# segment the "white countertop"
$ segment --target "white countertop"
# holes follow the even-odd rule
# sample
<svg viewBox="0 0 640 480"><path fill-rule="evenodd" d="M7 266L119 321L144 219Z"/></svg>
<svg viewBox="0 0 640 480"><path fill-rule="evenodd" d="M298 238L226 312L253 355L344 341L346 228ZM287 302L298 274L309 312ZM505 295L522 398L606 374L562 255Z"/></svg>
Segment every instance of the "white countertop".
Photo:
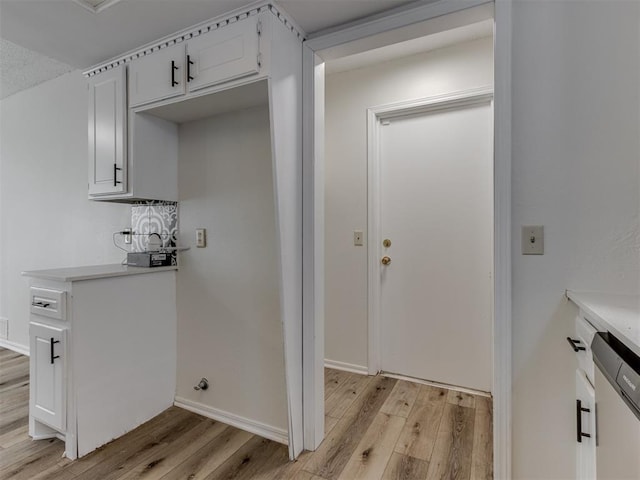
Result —
<svg viewBox="0 0 640 480"><path fill-rule="evenodd" d="M178 266L156 267L149 268L141 267L136 267L119 264L101 265L64 268L44 270L23 271L21 275L25 276L55 281L68 282L87 280L102 278L144 274L155 273L167 271L177 270Z"/></svg>
<svg viewBox="0 0 640 480"><path fill-rule="evenodd" d="M600 331L608 331L638 355L640 355L640 295L627 295L592 292L583 292L567 291L567 297L578 306L590 322Z"/></svg>

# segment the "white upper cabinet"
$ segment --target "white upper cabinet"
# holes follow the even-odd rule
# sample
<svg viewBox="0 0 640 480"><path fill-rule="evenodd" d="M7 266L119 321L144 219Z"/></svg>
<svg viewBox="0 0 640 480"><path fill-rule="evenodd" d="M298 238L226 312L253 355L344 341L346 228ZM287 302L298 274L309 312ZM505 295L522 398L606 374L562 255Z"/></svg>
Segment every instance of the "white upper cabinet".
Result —
<svg viewBox="0 0 640 480"><path fill-rule="evenodd" d="M260 23L258 15L233 22L176 44L168 46L131 61L129 75L129 107L136 107L162 101L208 87L260 73Z"/></svg>
<svg viewBox="0 0 640 480"><path fill-rule="evenodd" d="M187 73L188 89L192 91L220 83L259 73L260 68L259 47L259 32L260 24L257 17L251 17L228 25L222 28L208 32L192 39L187 42Z"/></svg>
<svg viewBox="0 0 640 480"><path fill-rule="evenodd" d="M126 168L126 117L127 113L126 96L126 73L125 66L120 66L89 78L89 113L88 132L89 162L88 169L89 197L122 193L126 190L127 173Z"/></svg>
<svg viewBox="0 0 640 480"><path fill-rule="evenodd" d="M129 106L133 107L160 100L171 98L185 93L185 83L186 79L185 68L185 45L183 43L163 48L158 51L131 62L129 73Z"/></svg>

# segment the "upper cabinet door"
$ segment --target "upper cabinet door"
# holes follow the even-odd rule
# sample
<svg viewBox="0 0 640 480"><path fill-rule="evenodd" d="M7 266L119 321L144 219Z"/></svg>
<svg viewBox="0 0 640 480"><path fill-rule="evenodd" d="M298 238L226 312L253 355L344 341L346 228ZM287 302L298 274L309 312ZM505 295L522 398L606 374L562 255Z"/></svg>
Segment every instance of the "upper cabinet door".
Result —
<svg viewBox="0 0 640 480"><path fill-rule="evenodd" d="M192 91L227 81L259 73L260 68L259 49L259 22L257 17L250 17L198 36L188 41L187 46L187 71L188 89Z"/></svg>
<svg viewBox="0 0 640 480"><path fill-rule="evenodd" d="M132 61L129 68L129 106L133 107L174 97L185 93L185 45L182 43L164 48L145 56Z"/></svg>
<svg viewBox="0 0 640 480"><path fill-rule="evenodd" d="M125 66L123 65L90 77L89 82L89 113L88 130L89 162L89 196L109 195L124 192L126 188L126 89L126 73Z"/></svg>

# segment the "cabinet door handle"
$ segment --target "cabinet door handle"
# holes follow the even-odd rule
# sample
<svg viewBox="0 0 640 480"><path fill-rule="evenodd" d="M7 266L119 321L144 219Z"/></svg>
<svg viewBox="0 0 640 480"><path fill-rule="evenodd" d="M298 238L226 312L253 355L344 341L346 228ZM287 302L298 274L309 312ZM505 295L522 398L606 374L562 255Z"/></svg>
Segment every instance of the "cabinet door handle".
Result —
<svg viewBox="0 0 640 480"><path fill-rule="evenodd" d="M191 76L191 65L194 65L194 63L191 59L190 55L187 55L187 82L194 80L194 77Z"/></svg>
<svg viewBox="0 0 640 480"><path fill-rule="evenodd" d="M582 412L587 412L588 414L591 410L587 408L582 407L581 400L577 399L576 402L576 416L577 438L577 442L582 444L582 438L584 437L591 438L591 434L586 433L582 432Z"/></svg>
<svg viewBox="0 0 640 480"><path fill-rule="evenodd" d="M171 86L173 87L179 84L179 82L175 80L175 72L179 69L178 65L177 67L174 60L172 60L171 63Z"/></svg>
<svg viewBox="0 0 640 480"><path fill-rule="evenodd" d="M585 347L577 345L578 343L582 343L581 342L580 340L574 340L569 337L567 337L567 340L571 346L574 351L574 352L585 351L586 349Z"/></svg>
<svg viewBox="0 0 640 480"><path fill-rule="evenodd" d="M33 306L44 308L48 308L50 305L50 303L47 303L40 301L36 302L33 302L32 305Z"/></svg>
<svg viewBox="0 0 640 480"><path fill-rule="evenodd" d="M123 169L116 166L118 165L115 162L113 165L113 172L114 182L113 186L115 187L122 182L117 180L117 171L119 171Z"/></svg>
<svg viewBox="0 0 640 480"><path fill-rule="evenodd" d="M50 340L50 363L53 364L55 359L60 358L59 355L54 355L54 345L58 343L60 343L61 342L53 339L55 338L51 337Z"/></svg>

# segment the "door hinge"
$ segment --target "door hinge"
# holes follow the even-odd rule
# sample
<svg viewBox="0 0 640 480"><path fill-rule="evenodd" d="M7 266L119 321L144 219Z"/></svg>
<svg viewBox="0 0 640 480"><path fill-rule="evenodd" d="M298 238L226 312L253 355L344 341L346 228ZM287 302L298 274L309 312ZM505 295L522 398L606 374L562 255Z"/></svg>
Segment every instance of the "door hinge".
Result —
<svg viewBox="0 0 640 480"><path fill-rule="evenodd" d="M257 64L258 68L261 68L262 64L262 57L261 53L258 53L257 58Z"/></svg>
<svg viewBox="0 0 640 480"><path fill-rule="evenodd" d="M258 36L261 36L262 32L262 25L261 21L258 21L257 24L257 32Z"/></svg>

